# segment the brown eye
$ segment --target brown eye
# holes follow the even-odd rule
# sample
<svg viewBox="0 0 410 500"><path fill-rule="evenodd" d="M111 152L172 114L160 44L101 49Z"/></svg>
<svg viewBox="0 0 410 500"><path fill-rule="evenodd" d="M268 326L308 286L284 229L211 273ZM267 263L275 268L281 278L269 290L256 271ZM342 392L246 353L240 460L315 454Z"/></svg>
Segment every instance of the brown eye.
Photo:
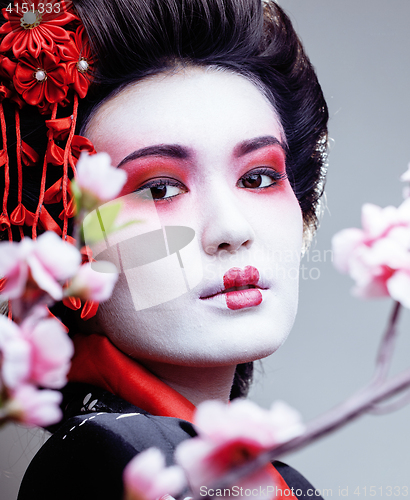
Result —
<svg viewBox="0 0 410 500"><path fill-rule="evenodd" d="M242 179L243 187L248 188L257 188L261 186L262 182L262 176L259 174L252 174Z"/></svg>
<svg viewBox="0 0 410 500"><path fill-rule="evenodd" d="M267 188L273 186L286 177L284 174L281 174L271 169L264 168L258 170L249 172L239 179L237 186L241 188L250 189L260 189Z"/></svg>
<svg viewBox="0 0 410 500"><path fill-rule="evenodd" d="M150 188L151 194L153 199L161 199L166 197L167 191L168 186L164 185L156 187L154 187Z"/></svg>
<svg viewBox="0 0 410 500"><path fill-rule="evenodd" d="M186 188L183 184L179 183L175 180L171 179L156 179L140 187L136 192L140 198L150 200L161 200L170 199L179 195L187 192Z"/></svg>

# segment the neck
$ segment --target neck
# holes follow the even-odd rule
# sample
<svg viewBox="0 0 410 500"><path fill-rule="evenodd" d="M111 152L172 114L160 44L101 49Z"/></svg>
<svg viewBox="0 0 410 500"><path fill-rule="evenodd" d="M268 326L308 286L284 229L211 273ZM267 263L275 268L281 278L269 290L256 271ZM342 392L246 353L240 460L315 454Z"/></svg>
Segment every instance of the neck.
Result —
<svg viewBox="0 0 410 500"><path fill-rule="evenodd" d="M146 361L139 362L143 365L162 381L187 399L196 406L200 403L206 400L218 400L228 403L231 389L236 368L236 365L231 366L211 367L199 367L180 366L169 364Z"/></svg>

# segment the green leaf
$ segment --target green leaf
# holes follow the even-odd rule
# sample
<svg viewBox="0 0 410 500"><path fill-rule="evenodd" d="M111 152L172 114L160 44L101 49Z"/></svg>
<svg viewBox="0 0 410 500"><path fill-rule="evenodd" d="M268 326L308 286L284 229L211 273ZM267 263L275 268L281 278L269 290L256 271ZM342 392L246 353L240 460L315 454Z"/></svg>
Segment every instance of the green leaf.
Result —
<svg viewBox="0 0 410 500"><path fill-rule="evenodd" d="M83 229L84 239L87 244L95 243L103 239L105 235L118 231L130 225L140 222L139 220L130 221L120 226L115 226L115 221L122 207L122 201L118 201L114 203L108 203L91 212L84 218L83 225Z"/></svg>

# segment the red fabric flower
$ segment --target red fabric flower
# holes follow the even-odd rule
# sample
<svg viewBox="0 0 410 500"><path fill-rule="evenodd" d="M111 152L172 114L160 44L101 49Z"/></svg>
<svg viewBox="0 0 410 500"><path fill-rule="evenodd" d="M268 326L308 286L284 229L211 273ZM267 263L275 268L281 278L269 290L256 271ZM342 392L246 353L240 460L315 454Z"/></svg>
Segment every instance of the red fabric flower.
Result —
<svg viewBox="0 0 410 500"><path fill-rule="evenodd" d="M8 57L0 55L0 78L4 84L5 89L2 89L5 93L4 97L9 98L18 105L20 109L24 106L24 101L20 97L16 91L13 84L13 79L17 63L12 61Z"/></svg>
<svg viewBox="0 0 410 500"><path fill-rule="evenodd" d="M68 89L66 84L64 64L59 64L58 57L46 51L42 51L37 59L31 57L28 52L22 54L15 70L13 81L16 89L27 103L31 105L37 105L44 110L44 105L60 102L65 99Z"/></svg>
<svg viewBox="0 0 410 500"><path fill-rule="evenodd" d="M71 128L72 122L72 117L64 117L62 118L46 120L45 123L48 129L52 131L53 139L60 140L65 140L69 134Z"/></svg>
<svg viewBox="0 0 410 500"><path fill-rule="evenodd" d="M77 159L79 158L82 152L86 152L90 155L97 154L92 143L90 140L82 136L74 135L71 145L71 151L73 156Z"/></svg>
<svg viewBox="0 0 410 500"><path fill-rule="evenodd" d="M10 226L10 221L8 217L8 216L3 213L4 214L0 215L0 231L3 231L9 228Z"/></svg>
<svg viewBox="0 0 410 500"><path fill-rule="evenodd" d="M97 311L98 311L99 303L94 301L89 300L82 303L81 299L73 297L68 297L63 299L63 304L67 307L73 310L79 310L82 306L80 317L85 321L91 318L96 315Z"/></svg>
<svg viewBox="0 0 410 500"><path fill-rule="evenodd" d="M99 302L94 301L90 300L83 301L79 298L75 297L65 297L62 302L65 306L73 310L79 310L82 306L80 317L85 321L91 318L96 315L99 306ZM95 262L95 260L92 256L92 250L87 246L83 246L80 251L82 258L82 265L86 264L89 262Z"/></svg>
<svg viewBox="0 0 410 500"><path fill-rule="evenodd" d="M9 98L11 95L11 91L5 86L0 84L0 102L2 102L5 98Z"/></svg>
<svg viewBox="0 0 410 500"><path fill-rule="evenodd" d="M38 154L33 148L23 141L21 142L22 148L22 160L24 165L27 166L35 166L37 163L39 159L39 155Z"/></svg>
<svg viewBox="0 0 410 500"><path fill-rule="evenodd" d="M7 155L7 151L3 149L1 150L0 151L0 167L6 164L8 156Z"/></svg>
<svg viewBox="0 0 410 500"><path fill-rule="evenodd" d="M93 62L89 42L84 27L80 25L77 29L75 33L69 32L70 42L63 45L59 45L58 49L62 60L66 61L67 74L68 82L73 89L77 92L80 98L84 98L87 94L88 88L91 82L90 75L90 68Z"/></svg>
<svg viewBox="0 0 410 500"><path fill-rule="evenodd" d="M8 20L0 29L0 35L6 35L0 45L0 51L5 52L12 50L15 57L19 59L23 52L27 50L33 57L38 58L41 51L45 50L53 53L56 42L65 43L69 41L69 36L65 29L61 27L77 19L76 16L68 11L69 9L64 1L49 0L45 3L38 0L17 0L12 12L7 12L6 8L3 9L3 16ZM28 8L27 12L23 12Z"/></svg>

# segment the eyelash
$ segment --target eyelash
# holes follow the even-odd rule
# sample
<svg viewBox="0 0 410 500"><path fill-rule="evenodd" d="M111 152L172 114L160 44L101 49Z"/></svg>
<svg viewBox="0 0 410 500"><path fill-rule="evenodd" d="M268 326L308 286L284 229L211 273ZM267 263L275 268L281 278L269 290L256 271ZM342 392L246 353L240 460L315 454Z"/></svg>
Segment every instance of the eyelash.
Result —
<svg viewBox="0 0 410 500"><path fill-rule="evenodd" d="M238 181L237 185L243 189L247 189L258 190L266 189L275 185L279 182L287 178L286 172L280 173L270 168L262 167L248 172L243 176ZM260 187L251 188L247 188L244 186L239 186L240 182L247 178L249 179L252 176L259 176L264 175L271 178L272 182L269 185Z"/></svg>
<svg viewBox="0 0 410 500"><path fill-rule="evenodd" d="M145 184L139 188L134 192L138 193L142 193L143 191L147 191L152 189L159 188L166 186L175 187L180 189L185 192L187 192L187 188L183 184L171 179L165 178L160 179L156 179ZM179 193L172 196L169 196L165 198L159 198L156 200L170 202L172 198L173 198L183 193ZM144 196L141 198L150 199L156 199L152 195L152 191L150 195L148 193Z"/></svg>
<svg viewBox="0 0 410 500"><path fill-rule="evenodd" d="M247 173L238 180L237 187L244 189L260 190L270 188L286 178L286 173L280 173L270 168L258 168ZM145 184L134 192L143 194L142 193L151 189L160 188L167 186L178 188L185 193L189 190L181 183L175 180L167 178L163 178L161 179L156 179ZM241 183L245 180L250 178L252 176L266 176L271 178L272 182L266 186L252 188L239 185ZM143 195L140 197L147 199L153 199L157 201L165 201L169 202L178 195L184 193L179 193L162 198L154 198L152 193Z"/></svg>

